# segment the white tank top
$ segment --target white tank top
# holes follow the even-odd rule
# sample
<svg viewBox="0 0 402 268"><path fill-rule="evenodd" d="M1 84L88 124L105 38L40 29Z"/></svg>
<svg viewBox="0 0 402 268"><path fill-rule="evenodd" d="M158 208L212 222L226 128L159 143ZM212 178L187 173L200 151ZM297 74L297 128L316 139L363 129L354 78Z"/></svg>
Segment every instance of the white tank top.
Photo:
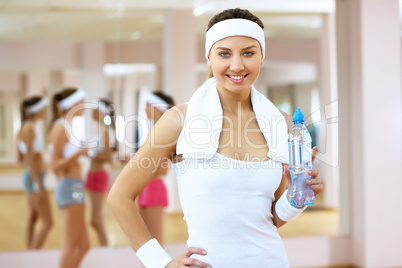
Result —
<svg viewBox="0 0 402 268"><path fill-rule="evenodd" d="M43 150L44 145L44 141L42 133L38 130L36 126L31 123L33 122L27 121L23 123L26 124L32 124L35 134L35 138L33 142L33 152L37 153L41 153ZM18 140L18 146L19 150L22 154L26 154L27 152L27 147L25 142L21 140Z"/></svg>
<svg viewBox="0 0 402 268"><path fill-rule="evenodd" d="M173 164L178 184L178 191L189 235L186 245L205 249L209 253L205 256L193 254L192 257L206 262L215 268L238 267L258 267L281 268L289 267L286 252L282 241L272 220L272 203L275 199L274 194L280 184L282 176L282 163L271 159L263 162L250 162L232 159L216 152L210 160L190 158L185 159L181 162Z"/></svg>
<svg viewBox="0 0 402 268"><path fill-rule="evenodd" d="M65 145L63 149L63 156L64 158L68 158L75 154L77 151L81 149L79 145L78 147L78 144L74 144L72 143L72 139L74 138L71 132L71 128L68 122L62 118L59 118L55 120L53 124L62 124L67 132L68 136L68 141ZM53 144L49 144L49 151L52 151L53 149ZM77 141L76 139L73 141Z"/></svg>

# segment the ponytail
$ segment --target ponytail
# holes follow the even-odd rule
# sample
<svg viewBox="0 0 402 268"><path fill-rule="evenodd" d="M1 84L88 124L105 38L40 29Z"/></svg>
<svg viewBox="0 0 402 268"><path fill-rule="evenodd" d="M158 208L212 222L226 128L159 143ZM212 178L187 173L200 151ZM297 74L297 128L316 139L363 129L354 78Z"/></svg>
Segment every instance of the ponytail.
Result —
<svg viewBox="0 0 402 268"><path fill-rule="evenodd" d="M62 117L64 111L61 110L59 103L60 101L69 96L78 90L77 88L66 88L61 91L57 93L54 94L52 98L52 105L51 103L52 109L52 119L49 126L49 131L51 128L51 127L55 120L56 120L61 117Z"/></svg>
<svg viewBox="0 0 402 268"><path fill-rule="evenodd" d="M34 96L23 100L20 107L21 117L21 127L25 120L29 120L32 116L27 110L28 107L33 105L39 102L42 98L43 97L38 96Z"/></svg>

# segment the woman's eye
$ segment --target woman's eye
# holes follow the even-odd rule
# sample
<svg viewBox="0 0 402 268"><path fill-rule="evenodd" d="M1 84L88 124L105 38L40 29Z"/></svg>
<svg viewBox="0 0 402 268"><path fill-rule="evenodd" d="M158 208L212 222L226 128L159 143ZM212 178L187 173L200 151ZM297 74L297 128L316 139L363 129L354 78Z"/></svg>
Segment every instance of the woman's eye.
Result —
<svg viewBox="0 0 402 268"><path fill-rule="evenodd" d="M254 52L245 52L244 55L246 56L250 56L254 55Z"/></svg>
<svg viewBox="0 0 402 268"><path fill-rule="evenodd" d="M218 54L223 57L228 57L229 55L230 54L226 52L222 52Z"/></svg>

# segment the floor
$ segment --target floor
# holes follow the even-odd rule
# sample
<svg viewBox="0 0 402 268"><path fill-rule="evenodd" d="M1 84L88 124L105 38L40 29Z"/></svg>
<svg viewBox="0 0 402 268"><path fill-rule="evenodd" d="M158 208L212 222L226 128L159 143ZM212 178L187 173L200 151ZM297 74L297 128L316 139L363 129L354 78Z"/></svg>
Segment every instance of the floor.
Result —
<svg viewBox="0 0 402 268"><path fill-rule="evenodd" d="M0 251L13 251L24 250L24 229L26 213L26 201L24 192L0 192L0 230L1 234L0 245ZM311 209L304 212L297 218L293 221L278 229L278 231L282 237L327 235L334 236L338 234L339 224L339 216L336 210ZM187 237L187 229L181 213L173 214L165 213L164 236L165 244L174 243L182 243L186 241ZM119 226L105 202L105 220L109 242L109 245L113 247L125 246L129 245L128 241L122 232ZM57 208L54 201L52 192L49 192L54 220L54 226L47 239L44 245L43 249L52 249L59 248L61 244L61 235L62 231L61 214ZM95 233L90 228L90 240L93 247L99 246Z"/></svg>

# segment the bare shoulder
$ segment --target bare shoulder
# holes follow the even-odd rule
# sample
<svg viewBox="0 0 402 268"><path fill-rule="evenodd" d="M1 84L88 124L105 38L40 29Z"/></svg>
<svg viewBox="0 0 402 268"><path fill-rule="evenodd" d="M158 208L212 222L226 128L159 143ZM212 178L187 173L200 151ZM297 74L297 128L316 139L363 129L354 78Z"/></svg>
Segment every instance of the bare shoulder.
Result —
<svg viewBox="0 0 402 268"><path fill-rule="evenodd" d="M187 108L187 104L181 104L174 106L167 111L164 115L168 115L176 117L176 119L184 120L184 118L186 114Z"/></svg>
<svg viewBox="0 0 402 268"><path fill-rule="evenodd" d="M293 124L293 120L292 116L291 116L285 112L280 110L279 110L281 113L285 118L287 124L288 130L289 131Z"/></svg>
<svg viewBox="0 0 402 268"><path fill-rule="evenodd" d="M49 143L54 143L61 138L63 138L67 139L67 137L65 133L65 129L63 125L61 124L54 124L51 128L48 135L48 139Z"/></svg>
<svg viewBox="0 0 402 268"><path fill-rule="evenodd" d="M151 132L149 137L153 139L151 140L159 145L164 145L174 150L182 129L184 125L185 116L187 108L186 104L182 105L178 105L171 108L165 112L162 116L157 122Z"/></svg>
<svg viewBox="0 0 402 268"><path fill-rule="evenodd" d="M170 126L169 129L174 132L178 132L180 133L183 127L186 113L187 109L187 104L182 104L174 106L165 112L158 122L159 126L161 124Z"/></svg>

